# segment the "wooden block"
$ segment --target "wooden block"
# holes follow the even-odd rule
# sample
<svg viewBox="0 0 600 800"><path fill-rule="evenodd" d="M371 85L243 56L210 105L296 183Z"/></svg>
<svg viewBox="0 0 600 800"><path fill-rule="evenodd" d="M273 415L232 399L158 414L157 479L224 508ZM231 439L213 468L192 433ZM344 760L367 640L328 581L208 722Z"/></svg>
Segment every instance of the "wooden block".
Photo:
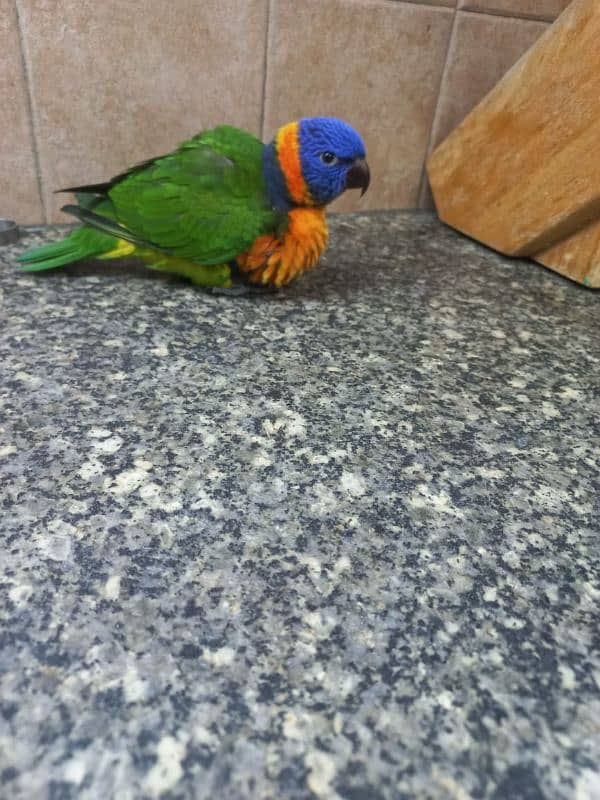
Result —
<svg viewBox="0 0 600 800"><path fill-rule="evenodd" d="M547 250L534 256L535 260L572 279L592 288L600 288L600 221L597 221L578 231Z"/></svg>
<svg viewBox="0 0 600 800"><path fill-rule="evenodd" d="M597 241L590 232L556 250L555 246L600 218L600 46L600 0L576 0L430 157L427 168L438 212L443 221L505 254L538 256L551 267L584 252L593 275L598 274ZM579 266L575 272L585 274L586 270Z"/></svg>

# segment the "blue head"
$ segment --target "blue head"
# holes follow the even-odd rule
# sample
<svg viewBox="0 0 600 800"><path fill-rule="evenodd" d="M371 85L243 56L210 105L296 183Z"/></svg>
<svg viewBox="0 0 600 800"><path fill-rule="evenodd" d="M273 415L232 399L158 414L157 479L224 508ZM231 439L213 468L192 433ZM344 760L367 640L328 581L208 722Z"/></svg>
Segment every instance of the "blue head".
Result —
<svg viewBox="0 0 600 800"><path fill-rule="evenodd" d="M280 128L273 142L265 147L264 162L265 178L275 205L281 207L296 205L326 205L349 188L361 188L363 195L369 184L369 169L365 158L366 152L362 137L348 124L333 117L312 117L288 124Z"/></svg>

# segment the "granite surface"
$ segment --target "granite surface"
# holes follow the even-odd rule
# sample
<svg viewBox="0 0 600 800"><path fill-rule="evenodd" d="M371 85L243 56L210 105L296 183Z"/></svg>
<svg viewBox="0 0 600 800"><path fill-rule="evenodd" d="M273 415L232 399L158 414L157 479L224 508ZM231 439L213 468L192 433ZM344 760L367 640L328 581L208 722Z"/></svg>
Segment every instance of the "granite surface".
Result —
<svg viewBox="0 0 600 800"><path fill-rule="evenodd" d="M181 280L107 264L72 267L40 275L19 275L12 260L16 251L61 234L49 228L0 251L0 482L2 569L0 599L0 795L13 800L88 798L399 800L403 798L599 800L600 794L599 296L534 265L506 260L445 229L428 215L382 213L334 219L331 248L318 270L276 295L233 298L208 295Z"/></svg>

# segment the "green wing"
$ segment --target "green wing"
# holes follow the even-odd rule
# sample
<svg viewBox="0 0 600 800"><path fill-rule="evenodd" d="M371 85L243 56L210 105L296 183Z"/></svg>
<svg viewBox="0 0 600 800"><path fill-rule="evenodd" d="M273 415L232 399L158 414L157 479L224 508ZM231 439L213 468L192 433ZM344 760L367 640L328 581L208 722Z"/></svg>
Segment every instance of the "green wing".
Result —
<svg viewBox="0 0 600 800"><path fill-rule="evenodd" d="M285 216L271 208L262 174L262 142L250 134L229 126L221 126L199 134L168 155L146 162L119 176L109 183L86 187L77 187L77 191L108 197L115 212L109 216L120 226L123 237L177 257L208 265L224 263L247 250L259 235L285 226ZM86 224L94 225L92 214Z"/></svg>

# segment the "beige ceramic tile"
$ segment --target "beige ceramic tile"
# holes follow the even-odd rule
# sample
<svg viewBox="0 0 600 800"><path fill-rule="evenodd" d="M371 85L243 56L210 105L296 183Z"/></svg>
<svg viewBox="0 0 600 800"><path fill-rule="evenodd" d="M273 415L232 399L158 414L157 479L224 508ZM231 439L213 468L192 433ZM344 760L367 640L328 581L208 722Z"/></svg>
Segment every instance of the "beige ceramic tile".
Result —
<svg viewBox="0 0 600 800"><path fill-rule="evenodd" d="M365 139L372 176L371 189L360 201L357 192L350 192L334 205L335 210L399 207L415 207L418 196L418 187L454 12L447 9L403 3L369 2L362 0L272 0L272 14L270 22L265 123L264 136L269 139L280 124L303 116L330 115L341 117L355 126Z"/></svg>
<svg viewBox="0 0 600 800"><path fill-rule="evenodd" d="M260 128L266 27L266 0L189 0L173 4L155 0L60 0L19 0L26 47L30 63L34 110L37 118L42 176L54 219L65 218L57 212L66 197L52 195L52 190L79 183L103 180L138 161L166 152L184 139L213 124L227 122L258 133Z"/></svg>
<svg viewBox="0 0 600 800"><path fill-rule="evenodd" d="M570 4L571 0L459 0L458 7L467 10L481 11L491 13L500 14L552 21Z"/></svg>
<svg viewBox="0 0 600 800"><path fill-rule="evenodd" d="M473 107L487 94L518 59L529 49L548 27L547 23L503 17L459 12L453 34L432 135L431 150L443 140L462 120ZM421 207L432 208L433 203L429 189L425 187L420 200Z"/></svg>
<svg viewBox="0 0 600 800"><path fill-rule="evenodd" d="M2 65L0 75L0 217L8 217L20 223L39 223L44 219L36 174L32 134L29 116L26 85L21 56L16 12L12 0L0 0L0 38L2 53Z"/></svg>

